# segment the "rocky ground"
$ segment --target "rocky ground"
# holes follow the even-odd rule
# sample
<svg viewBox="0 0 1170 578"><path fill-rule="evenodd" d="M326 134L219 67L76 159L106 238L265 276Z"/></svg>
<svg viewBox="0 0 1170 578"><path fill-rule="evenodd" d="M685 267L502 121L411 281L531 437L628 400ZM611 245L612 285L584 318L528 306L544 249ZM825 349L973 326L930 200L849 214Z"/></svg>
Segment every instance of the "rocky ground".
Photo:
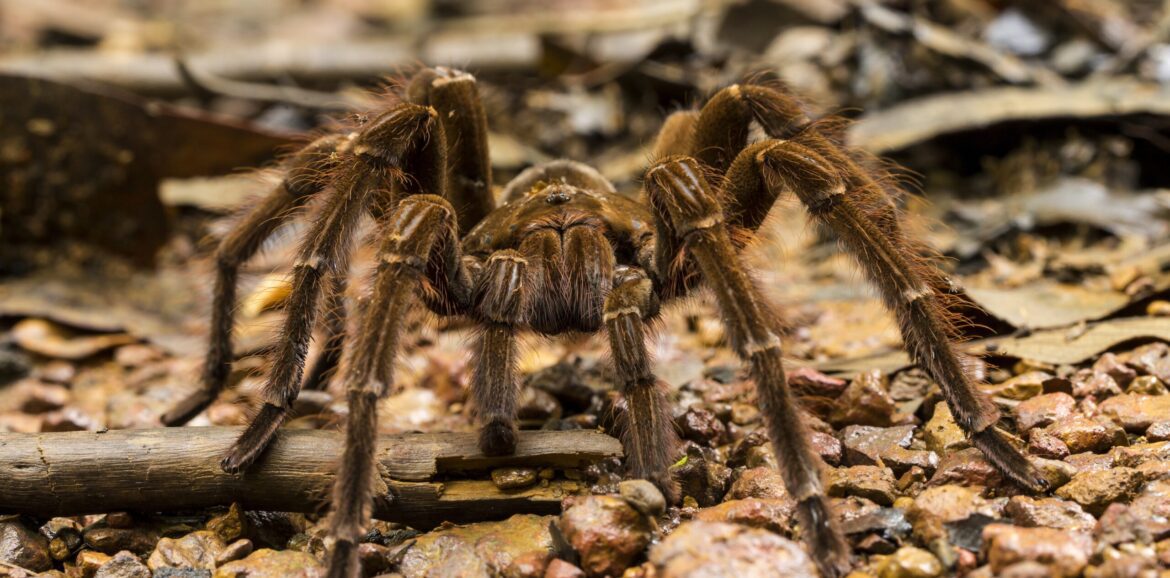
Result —
<svg viewBox="0 0 1170 578"><path fill-rule="evenodd" d="M1034 496L1008 483L964 438L931 381L914 368L887 375L875 369L845 381L809 368L793 369L790 381L806 402L815 447L827 464L826 485L855 551L855 577L1008 576L1156 576L1170 565L1170 348L1162 342L1106 353L1084 364L1052 366L1021 361L1005 367L979 363L991 394L1051 484L1051 492ZM785 491L761 425L751 386L722 344L718 326L677 315L682 330L659 355L699 358L698 374L676 388L676 425L685 440L685 455L673 468L684 495L683 504L666 506L660 493L647 482L621 479L615 463L574 471L592 490L565 500L561 516L518 515L509 519L419 532L402 525L377 523L361 550L367 573L408 576L653 577L816 575L792 518L793 502ZM8 575L127 576L317 576L328 540L319 516L229 510L159 515L117 513L71 518L0 517L0 563ZM110 427L145 425L177 392L126 384L159 381L179 363L146 344L127 344L80 364L6 352L5 370L31 372L4 389L2 425L11 431L80 429L99 404ZM616 399L592 341L547 368L531 372L525 382L523 415L531 423L554 428L605 426ZM462 410L464 368L457 368L448 387L423 379L406 387L383 404L383 431L470 429ZM406 365L425 359L430 371L457 364L459 339L440 339L418 348ZM316 411L294 421L292 428L335 423L345 409L328 394L320 394ZM497 486L512 488L541 483L540 471L514 468L490 472ZM228 399L215 405L202 423L239 424L245 408ZM24 322L16 326L17 342L37 346Z"/></svg>

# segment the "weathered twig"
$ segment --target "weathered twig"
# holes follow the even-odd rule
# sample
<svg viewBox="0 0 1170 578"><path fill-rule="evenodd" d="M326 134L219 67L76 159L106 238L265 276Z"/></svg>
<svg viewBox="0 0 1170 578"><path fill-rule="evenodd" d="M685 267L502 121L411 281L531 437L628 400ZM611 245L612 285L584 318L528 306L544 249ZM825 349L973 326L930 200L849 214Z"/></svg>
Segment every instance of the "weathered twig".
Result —
<svg viewBox="0 0 1170 578"><path fill-rule="evenodd" d="M910 36L926 48L948 57L966 59L984 66L1005 81L1016 84L1034 83L1045 86L1058 87L1064 84L1063 79L1051 70L1026 62L1011 54L999 51L982 42L966 38L942 26L921 18L890 9L872 0L852 0L868 23L888 33Z"/></svg>
<svg viewBox="0 0 1170 578"><path fill-rule="evenodd" d="M75 515L112 511L168 511L198 509L237 502L246 508L282 511L322 511L341 452L343 437L332 431L285 430L255 467L242 475L228 475L219 468L219 459L239 434L239 428L210 427L39 434L0 434L0 513L34 513L40 515ZM563 480L505 492L486 479L455 479L459 473L480 472L506 465L563 468L577 468L594 461L622 455L619 441L596 431L522 432L515 455L496 458L481 455L473 433L417 434L381 437L378 454L380 475L394 500L377 500L374 516L427 529L445 521L462 522L503 518L516 513L556 513L563 497L584 489L582 484Z"/></svg>
<svg viewBox="0 0 1170 578"><path fill-rule="evenodd" d="M875 153L883 154L899 150L944 134L984 128L998 123L1016 121L1034 121L1061 118L1085 119L1147 114L1163 116L1170 115L1170 92L1155 84L1125 79L1112 79L1108 81L1081 83L1058 89L1041 88L999 87L982 90L942 94L911 100L885 110L867 115L851 128L849 136L850 143Z"/></svg>

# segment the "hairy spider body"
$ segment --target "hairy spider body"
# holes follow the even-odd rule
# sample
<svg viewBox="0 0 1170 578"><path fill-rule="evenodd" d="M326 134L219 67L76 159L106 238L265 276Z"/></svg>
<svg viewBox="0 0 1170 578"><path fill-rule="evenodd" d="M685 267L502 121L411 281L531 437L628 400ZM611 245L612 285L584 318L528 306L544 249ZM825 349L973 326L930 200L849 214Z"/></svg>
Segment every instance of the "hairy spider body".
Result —
<svg viewBox="0 0 1170 578"><path fill-rule="evenodd" d="M757 229L780 194L792 190L816 220L834 229L897 316L909 352L938 382L959 424L1009 478L1030 489L1043 484L1031 465L995 426L999 413L975 388L952 341L957 335L946 304L950 284L902 232L890 185L859 160L859 155L828 137L802 113L798 101L777 88L739 84L720 91L700 110L671 114L660 134L641 200L622 196L594 169L574 161L556 161L525 170L504 188L499 208L492 195L485 120L474 79L466 73L440 68L420 71L406 89L406 102L393 105L349 134L323 137L289 159L284 181L220 245L210 348L204 371L204 388L163 418L170 424L181 424L205 407L225 384L231 360L230 331L238 268L277 226L318 194L323 196L322 208L303 240L292 274L287 315L262 395L264 405L222 461L225 471L241 471L257 458L278 431L301 387L320 387L338 355L324 354L302 383L307 343L319 323L330 346L345 344L341 376L349 401L345 451L333 492L331 577L358 576L357 549L375 499L392 499L375 474L376 401L389 391L404 317L419 302L437 314L469 316L481 325L474 350L471 393L481 426L480 448L486 455L510 454L516 445L517 378L514 367L518 333L527 330L549 335L606 330L618 385L627 402L622 435L630 475L655 481L673 502L678 496L668 472L678 445L664 386L655 377L646 344L647 325L658 316L661 304L685 295L701 283L712 290L732 347L747 365L789 493L797 503L797 521L823 574L835 576L847 570L848 551L822 491L820 467L784 375L779 321L755 286L731 238ZM350 336L345 335L343 295L353 227L364 213L377 219L380 243L370 299ZM749 143L751 126L760 126L768 138ZM327 315L316 320L322 293Z"/></svg>

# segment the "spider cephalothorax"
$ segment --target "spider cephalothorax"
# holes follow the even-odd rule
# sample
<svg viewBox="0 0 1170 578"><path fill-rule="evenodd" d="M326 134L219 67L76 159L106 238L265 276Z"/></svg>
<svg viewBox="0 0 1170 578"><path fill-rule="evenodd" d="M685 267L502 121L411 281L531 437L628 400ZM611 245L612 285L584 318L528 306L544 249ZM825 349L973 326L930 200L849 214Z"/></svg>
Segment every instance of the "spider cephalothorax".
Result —
<svg viewBox="0 0 1170 578"><path fill-rule="evenodd" d="M778 322L754 285L730 233L755 231L781 193L794 192L815 220L833 229L895 313L909 353L936 379L957 421L996 466L1015 482L1033 489L1044 484L1030 464L995 426L999 412L974 386L952 341L957 336L945 302L951 285L901 229L888 182L869 170L858 154L828 137L802 113L798 102L780 89L750 84L723 88L699 111L681 111L669 117L660 135L640 200L622 196L595 170L573 161L557 161L526 170L504 188L500 207L492 195L485 120L474 79L466 73L441 68L423 70L409 83L404 102L391 106L350 133L323 137L289 158L283 182L220 245L210 349L204 372L204 389L163 418L170 424L183 423L212 400L227 380L231 359L230 335L238 269L282 221L316 195L323 196L319 214L304 237L292 274L287 316L263 393L264 406L223 460L225 471L246 469L271 441L301 387L306 349L320 309L329 312L320 323L329 342L325 352L345 350L342 379L350 405L344 454L333 494L331 576L357 576L357 545L368 522L374 482L375 401L389 391L400 334L409 309L419 303L438 314L467 316L483 326L476 343L471 392L482 426L479 445L485 454L510 454L516 443L517 378L514 372L517 333L526 329L544 334L607 331L617 381L628 407L623 437L630 475L654 480L673 500L676 493L668 472L678 444L667 400L653 373L646 345L646 324L658 316L660 305L682 296L701 282L712 290L732 346L749 368L788 491L797 503L797 519L823 573L836 576L846 568L848 551L821 489L820 465L785 379ZM353 335L345 337L343 296L352 231L364 213L376 218L380 244L371 297ZM339 361L327 352L304 378L304 387L321 387L322 375ZM752 126L759 126L767 137L749 143Z"/></svg>

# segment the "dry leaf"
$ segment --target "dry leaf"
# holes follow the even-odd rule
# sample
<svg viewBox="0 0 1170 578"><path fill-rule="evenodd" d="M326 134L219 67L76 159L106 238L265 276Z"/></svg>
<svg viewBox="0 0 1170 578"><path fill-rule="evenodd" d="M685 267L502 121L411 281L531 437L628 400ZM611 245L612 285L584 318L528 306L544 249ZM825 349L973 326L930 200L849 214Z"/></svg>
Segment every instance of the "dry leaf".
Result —
<svg viewBox="0 0 1170 578"><path fill-rule="evenodd" d="M42 319L31 318L18 322L11 332L17 344L28 351L49 357L77 360L84 359L100 352L117 346L130 344L138 341L133 336L123 333L92 335L78 335L63 327Z"/></svg>

